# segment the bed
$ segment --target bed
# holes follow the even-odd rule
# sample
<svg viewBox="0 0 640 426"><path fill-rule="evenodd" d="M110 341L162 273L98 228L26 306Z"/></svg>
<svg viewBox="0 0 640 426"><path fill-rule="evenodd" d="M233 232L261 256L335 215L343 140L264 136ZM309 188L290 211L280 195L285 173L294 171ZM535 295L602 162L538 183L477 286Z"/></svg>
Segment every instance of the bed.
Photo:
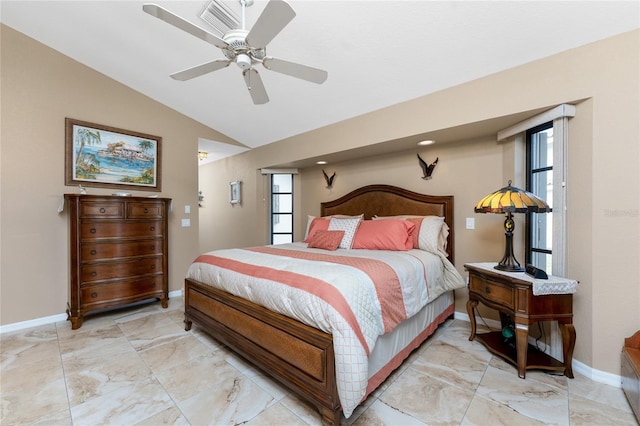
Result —
<svg viewBox="0 0 640 426"><path fill-rule="evenodd" d="M465 287L454 266L453 197L424 195L390 185L371 185L357 189L333 201L321 203L321 217L328 218L330 225L347 223L359 215L369 224L401 215L402 222L419 223L421 217L444 218L443 230L439 235L438 254L415 249L404 251L353 249L324 250L312 247L312 236L320 236L321 232L305 235L305 241L284 245L214 251L200 255L189 268L185 282L185 328L190 331L193 321L206 332L317 408L324 424L340 424L341 413L346 417L402 363L406 357L435 331L454 311L453 289ZM412 282L409 287L397 286L402 297L416 292L415 302L394 303L403 313L399 316L382 302L365 300L363 295L383 293L364 268L387 271L397 267L379 263L387 260L408 265L418 273L406 273ZM363 283L345 285L347 295L321 287L316 283L361 279ZM352 297L358 306L350 310L339 304ZM306 275L288 270L291 263L304 270ZM326 317L314 318L316 309L326 313ZM279 279L287 284L281 296L279 284ZM439 267L426 268L435 258ZM334 306L324 302L329 299L339 300ZM335 231L328 230L322 236L336 235Z"/></svg>

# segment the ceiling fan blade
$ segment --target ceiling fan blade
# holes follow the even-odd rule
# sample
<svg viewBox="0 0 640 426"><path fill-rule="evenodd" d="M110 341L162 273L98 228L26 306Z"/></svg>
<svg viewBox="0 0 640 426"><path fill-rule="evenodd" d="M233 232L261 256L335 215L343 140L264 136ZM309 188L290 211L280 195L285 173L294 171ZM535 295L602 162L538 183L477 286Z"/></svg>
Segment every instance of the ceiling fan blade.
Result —
<svg viewBox="0 0 640 426"><path fill-rule="evenodd" d="M218 59L190 68L186 69L182 71L171 74L171 78L181 81L185 81L226 67L230 64L230 60Z"/></svg>
<svg viewBox="0 0 640 426"><path fill-rule="evenodd" d="M167 10L155 4L148 3L143 5L143 11L178 28L222 49L228 48L229 46L225 41L213 34L212 34L182 18Z"/></svg>
<svg viewBox="0 0 640 426"><path fill-rule="evenodd" d="M252 68L243 71L243 76L248 89L251 96L254 104L263 104L268 103L269 99L264 86L261 78L256 70Z"/></svg>
<svg viewBox="0 0 640 426"><path fill-rule="evenodd" d="M263 66L270 70L315 83L320 84L327 80L328 75L327 71L279 59L267 57L263 61Z"/></svg>
<svg viewBox="0 0 640 426"><path fill-rule="evenodd" d="M264 48L296 15L294 10L285 2L281 0L270 0L246 37L246 42L254 48Z"/></svg>

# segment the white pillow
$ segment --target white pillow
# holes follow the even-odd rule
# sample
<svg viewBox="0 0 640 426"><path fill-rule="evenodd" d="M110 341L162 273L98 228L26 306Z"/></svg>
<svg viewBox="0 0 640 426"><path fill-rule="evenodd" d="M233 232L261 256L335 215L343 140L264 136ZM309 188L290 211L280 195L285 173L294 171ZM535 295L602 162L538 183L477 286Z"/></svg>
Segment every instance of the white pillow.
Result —
<svg viewBox="0 0 640 426"><path fill-rule="evenodd" d="M360 215L355 216L339 215L326 216L322 217L328 220L333 217L340 218L358 218L362 220L364 218L364 214L360 214ZM310 226L312 221L316 218L316 216L308 215L308 219L304 236L303 240L307 240Z"/></svg>
<svg viewBox="0 0 640 426"><path fill-rule="evenodd" d="M353 242L354 237L361 220L359 217L353 218L341 218L331 217L329 225L328 230L339 230L344 231L344 235L340 244L338 248L347 249L351 249Z"/></svg>
<svg viewBox="0 0 640 426"><path fill-rule="evenodd" d="M418 242L420 249L433 253L437 253L439 251L446 255L446 251L447 237L449 233L449 227L444 221L444 217L432 216L426 216L422 221Z"/></svg>

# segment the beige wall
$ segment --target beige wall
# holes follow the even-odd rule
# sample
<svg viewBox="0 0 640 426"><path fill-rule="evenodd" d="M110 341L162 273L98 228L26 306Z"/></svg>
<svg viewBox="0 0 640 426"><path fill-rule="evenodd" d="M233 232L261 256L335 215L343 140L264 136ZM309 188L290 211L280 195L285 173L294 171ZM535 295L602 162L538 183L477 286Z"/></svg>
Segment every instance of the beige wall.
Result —
<svg viewBox="0 0 640 426"><path fill-rule="evenodd" d="M186 267L198 252L223 247L263 244L267 240L267 182L258 169L389 141L578 100L576 117L570 121L568 196L568 275L581 281L574 302L577 342L575 359L604 372L619 374L619 349L623 338L640 328L639 156L639 30L629 33L298 136L196 169L197 137L226 141L233 141L3 26L2 30L1 203L0 214L1 291L0 320L2 325L62 313L67 299L67 256L66 215L55 212L62 194L76 189L64 186L64 116L163 136L163 195L175 199L170 217L171 290L181 289ZM472 206L484 194L500 187L520 168L513 143L497 143L494 136L479 135L439 145L327 165L337 176L333 190L325 189L319 167L304 168L296 179L297 232L300 237L305 214L317 214L319 202L335 198L359 186L372 183L394 184L420 192L456 195L456 263L496 259L503 253L502 218L497 215L473 215ZM432 181L421 181L414 153L441 158ZM234 206L228 205L228 181L242 180L243 204ZM191 228L180 228L185 203L193 207ZM464 217L476 217L476 230L464 230ZM198 188L204 192L204 208L196 209ZM464 295L459 293L456 308L463 313ZM91 193L110 193L106 190L91 189Z"/></svg>
<svg viewBox="0 0 640 426"><path fill-rule="evenodd" d="M68 289L68 252L67 215L56 212L63 193L77 193L78 188L64 186L65 117L162 136L162 192L158 195L173 199L173 208L169 216L170 291L182 289L186 269L198 252L197 175L197 138L201 137L227 142L234 141L42 45L3 25L1 31L1 214L1 304L0 323L4 325L64 313L66 308ZM114 190L89 188L89 194L110 194ZM180 228L180 218L191 218L192 227ZM192 206L193 214L185 215L183 207L188 204ZM135 195L149 195L151 192L131 191Z"/></svg>
<svg viewBox="0 0 640 426"><path fill-rule="evenodd" d="M616 374L620 372L619 350L625 337L640 329L640 246L639 207L640 187L639 112L640 31L628 33L486 77L481 79L275 143L208 166L201 172L200 188L219 197L217 201L226 202L226 184L244 170L245 196L243 206L200 209L201 222L210 224L207 236L201 238L201 250L266 243L266 179L257 173L257 169L401 139L406 137L569 103L577 104L577 116L569 121L569 157L567 187L568 276L581 281L574 299L574 322L577 332L575 359L602 372ZM303 169L296 180L297 238L301 237L306 214L318 214L320 202L336 198L360 186L375 183L393 184L420 192L456 195L456 263L459 269L466 262L499 259L503 252L502 218L497 215L474 215L472 207L479 198L502 186L513 176L520 176L522 169L514 142L498 143L495 136L478 135L445 144L399 152L377 157L355 159L325 166L330 172L337 171L334 189L326 190L319 166ZM441 158L432 181L420 180L415 152ZM476 218L476 230L464 230L464 217ZM459 292L455 310L465 313L463 292Z"/></svg>

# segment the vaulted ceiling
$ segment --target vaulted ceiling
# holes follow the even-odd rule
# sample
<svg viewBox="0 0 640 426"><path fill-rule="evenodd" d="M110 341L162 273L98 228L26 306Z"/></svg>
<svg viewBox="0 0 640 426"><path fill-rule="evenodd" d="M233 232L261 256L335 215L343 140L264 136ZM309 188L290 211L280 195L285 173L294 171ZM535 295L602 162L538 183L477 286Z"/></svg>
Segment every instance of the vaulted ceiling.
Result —
<svg viewBox="0 0 640 426"><path fill-rule="evenodd" d="M239 68L234 65L187 81L176 81L168 75L205 62L224 57L217 47L143 12L141 1L17 1L3 0L0 4L0 20L5 24L118 81L252 148L422 96L569 49L637 28L640 20L638 1L328 1L288 0L297 15L267 46L267 55L323 69L328 72L327 82L317 85L257 66L271 101L263 105L253 105ZM198 1L154 1L158 5L209 31L215 31L199 17L208 0ZM267 3L257 0L246 12L247 27L251 28ZM238 1L225 1L232 9L241 10Z"/></svg>

